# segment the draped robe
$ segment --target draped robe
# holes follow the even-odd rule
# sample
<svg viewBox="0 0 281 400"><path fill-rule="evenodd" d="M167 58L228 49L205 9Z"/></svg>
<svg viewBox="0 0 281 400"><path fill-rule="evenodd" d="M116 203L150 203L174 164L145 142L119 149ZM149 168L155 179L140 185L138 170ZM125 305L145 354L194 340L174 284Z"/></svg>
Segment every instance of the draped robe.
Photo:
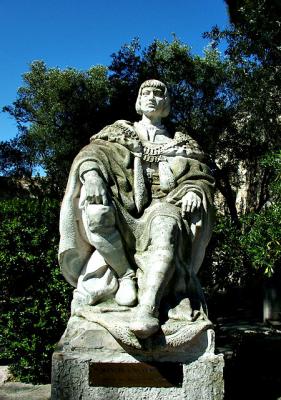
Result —
<svg viewBox="0 0 281 400"><path fill-rule="evenodd" d="M176 306L182 299L190 298L193 309L204 308L204 300L197 274L202 263L211 234L213 221L213 211L212 200L214 185L214 180L207 166L200 161L201 153L188 135L177 133L170 145L163 148L162 153L145 157L144 146L140 141L133 125L126 121L118 121L108 126L92 138L90 143L79 152L72 165L61 209L60 228L61 237L59 249L59 260L63 274L69 283L75 286L83 268L95 249L89 242L83 222L81 206L85 195L80 177L81 168L86 165L95 165L106 184L108 193L116 213L116 228L120 232L127 257L138 278L138 289L140 293L143 289L143 277L149 273L151 255L150 242L154 216L172 217L178 226L174 259L175 271L164 297L171 306ZM160 176L160 164L171 172L172 182L170 189L159 186L160 196L154 196L152 184L145 178L144 161L150 160L158 162ZM202 200L200 209L183 217L181 213L181 200L190 191L197 193ZM178 151L184 148L184 152Z"/></svg>

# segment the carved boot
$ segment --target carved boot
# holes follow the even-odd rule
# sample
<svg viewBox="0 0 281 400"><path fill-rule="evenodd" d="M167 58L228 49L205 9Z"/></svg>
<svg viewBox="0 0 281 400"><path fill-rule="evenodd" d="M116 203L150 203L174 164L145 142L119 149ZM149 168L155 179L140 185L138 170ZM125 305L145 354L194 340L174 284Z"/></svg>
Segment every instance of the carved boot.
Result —
<svg viewBox="0 0 281 400"><path fill-rule="evenodd" d="M164 276L162 273L154 272L149 275L148 280L144 283L144 287L141 291L139 298L139 304L136 310L133 321L131 322L130 329L138 337L142 339L147 338L157 332L159 328L158 311L162 293L163 289L163 280Z"/></svg>
<svg viewBox="0 0 281 400"><path fill-rule="evenodd" d="M136 313L133 320L130 325L130 330L135 333L136 336L143 339L147 338L157 332L160 325L158 317L159 313L158 311L164 291L174 271L174 267L172 261L172 257L173 255L171 250L168 251L164 249L157 249L151 258L149 264L150 268L147 268L146 276L142 282L139 294L139 305L136 310Z"/></svg>
<svg viewBox="0 0 281 400"><path fill-rule="evenodd" d="M148 305L139 305L135 314L134 319L130 326L130 330L138 337L142 339L145 339L157 332L159 328L159 319L155 316L159 314L156 312L155 308Z"/></svg>
<svg viewBox="0 0 281 400"><path fill-rule="evenodd" d="M134 271L130 270L128 270L123 276L119 278L119 287L116 293L115 298L116 302L120 305L125 306L133 306L136 304L137 300L137 293L135 281L135 275Z"/></svg>

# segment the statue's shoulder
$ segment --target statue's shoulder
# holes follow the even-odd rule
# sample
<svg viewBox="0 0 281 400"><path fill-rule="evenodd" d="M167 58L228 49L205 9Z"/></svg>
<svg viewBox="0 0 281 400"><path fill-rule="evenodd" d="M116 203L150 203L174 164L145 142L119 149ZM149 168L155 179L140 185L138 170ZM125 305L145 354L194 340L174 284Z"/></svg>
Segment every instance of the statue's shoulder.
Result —
<svg viewBox="0 0 281 400"><path fill-rule="evenodd" d="M206 157L204 152L200 146L197 141L188 134L184 132L176 132L174 136L174 139L178 145L184 145L186 149L186 153L189 158L197 159L199 161L203 161Z"/></svg>
<svg viewBox="0 0 281 400"><path fill-rule="evenodd" d="M108 140L110 141L114 141L119 138L124 137L135 138L136 134L133 123L129 121L125 120L118 120L111 124L106 126L99 132L91 137L91 141L98 139Z"/></svg>
<svg viewBox="0 0 281 400"><path fill-rule="evenodd" d="M177 143L181 144L180 143L189 145L195 148L196 147L200 147L196 140L191 137L190 135L185 132L176 131L174 135L174 139Z"/></svg>

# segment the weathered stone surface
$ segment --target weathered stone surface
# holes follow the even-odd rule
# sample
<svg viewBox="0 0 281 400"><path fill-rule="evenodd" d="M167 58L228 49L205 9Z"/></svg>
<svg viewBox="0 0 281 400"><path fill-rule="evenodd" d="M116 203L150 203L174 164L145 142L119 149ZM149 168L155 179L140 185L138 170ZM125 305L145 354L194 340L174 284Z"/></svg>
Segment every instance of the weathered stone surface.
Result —
<svg viewBox="0 0 281 400"><path fill-rule="evenodd" d="M3 400L51 400L51 385L36 385L26 384L18 382L10 382L0 386L0 399Z"/></svg>
<svg viewBox="0 0 281 400"><path fill-rule="evenodd" d="M95 322L76 316L72 316L68 323L67 328L58 345L58 350L65 352L78 352L89 353L98 350L103 354L110 352L128 353L128 357L132 356L142 360L159 361L190 362L195 360L207 353L214 353L214 332L210 324L201 321L180 325L176 324L175 332L166 330L164 325L161 332L148 339L141 340L134 336L128 327L128 320L130 320L130 311L126 311L124 316L119 311L117 320L114 312L96 314L91 311L90 316Z"/></svg>
<svg viewBox="0 0 281 400"><path fill-rule="evenodd" d="M113 299L119 307L134 307L134 317L129 323L129 329L138 339L147 339L163 329L163 321L197 322L201 318L208 324L205 301L197 275L202 263L207 245L210 239L213 225L213 194L215 182L210 170L203 160L205 156L197 143L185 132L170 132L161 122L170 112L170 99L166 85L158 80L147 80L140 86L135 109L142 119L137 122L119 120L103 129L92 137L89 144L80 151L73 161L60 213L60 231L59 262L65 278L75 287L72 313L76 312L80 305L88 305L92 307Z"/></svg>
<svg viewBox="0 0 281 400"><path fill-rule="evenodd" d="M58 345L57 351L53 355L52 380L52 400L101 399L147 399L156 398L160 400L168 397L172 399L187 399L218 400L223 399L223 357L214 355L214 333L211 328L201 331L182 347L170 349L164 346L154 344L151 348L145 347L141 349L125 347L116 341L110 333L99 324L98 324L76 316L70 319L67 329Z"/></svg>
<svg viewBox="0 0 281 400"><path fill-rule="evenodd" d="M204 155L195 141L185 132L168 132L161 120L170 113L170 100L166 85L156 80L148 80L141 85L136 103L136 110L142 117L139 122L117 121L92 137L89 145L83 148L73 162L61 209L59 259L64 277L75 287L71 310L72 317L53 357L52 380L52 400L103 399L184 399L221 400L223 395L222 356L214 356L214 332L207 316L204 296L197 276L211 235L213 220L213 201L214 179L208 167L203 163ZM106 368L111 369L111 374L102 373ZM176 379L172 378L173 371L178 371Z"/></svg>
<svg viewBox="0 0 281 400"><path fill-rule="evenodd" d="M105 400L111 399L134 400L145 400L152 399L163 400L168 398L172 400L223 400L223 357L219 355L208 354L190 363L175 364L176 368L182 367L182 384L169 387L156 387L160 384L142 387L142 375L139 376L139 386L130 387L98 386L92 386L89 384L93 381L94 367L99 362L103 363L106 359L106 354L101 355L97 351L87 355L72 352L71 354L55 352L53 358L52 395L52 400L76 400L80 398L84 400L100 399ZM141 364L141 362L125 354L115 353L107 354L107 363L108 362L120 364L125 363L126 367L122 369L122 374L127 367L128 382L130 382L131 365ZM90 363L94 361L94 365Z"/></svg>

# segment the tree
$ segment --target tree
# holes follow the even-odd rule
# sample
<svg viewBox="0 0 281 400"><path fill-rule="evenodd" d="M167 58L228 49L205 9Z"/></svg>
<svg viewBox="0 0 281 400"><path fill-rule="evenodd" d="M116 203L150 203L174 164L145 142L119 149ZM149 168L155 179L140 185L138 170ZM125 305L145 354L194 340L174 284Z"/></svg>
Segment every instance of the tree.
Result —
<svg viewBox="0 0 281 400"><path fill-rule="evenodd" d="M227 30L221 31L216 26L205 36L212 40L213 49L217 46L220 40L227 40L226 58L236 67L233 82L233 89L237 96L237 111L233 119L244 140L242 143L246 145L238 157L245 167L248 188L247 199L246 216L240 216L241 228L238 232L240 236L239 246L252 266L270 276L277 270L280 264L280 246L279 239L281 232L280 221L280 140L281 106L279 91L281 81L280 68L281 57L280 40L280 19L281 5L279 1L257 0L226 0L232 22Z"/></svg>
<svg viewBox="0 0 281 400"><path fill-rule="evenodd" d="M280 47L280 25L281 5L278 0L225 0L228 6L230 18L232 25L230 29L225 31L225 35L228 39L228 53L233 57L242 59L244 57L254 56L264 65L272 65L280 63L280 58L281 54Z"/></svg>
<svg viewBox="0 0 281 400"><path fill-rule="evenodd" d="M28 160L28 164L33 168L38 165L43 167L52 186L59 193L63 192L69 168L69 164L81 147L88 143L90 136L102 128L107 121L108 99L109 89L106 68L101 66L97 66L84 73L70 68L62 71L57 68L48 69L42 60L31 63L30 71L24 74L23 78L24 84L18 91L18 97L12 106L4 107L4 111L9 112L17 121L19 132L17 139L2 145L17 150L23 159Z"/></svg>
<svg viewBox="0 0 281 400"><path fill-rule="evenodd" d="M281 6L279 1L255 0L227 0L231 22L230 26L222 32L218 27L214 27L211 32L204 35L212 41L214 49L221 40L225 40L227 44L225 56L236 67L233 82L233 88L238 100L234 121L240 131L240 137L244 146L238 146L242 152L237 156L243 161L244 165L248 172L247 177L248 185L254 187L248 191L247 207L246 211L255 210L259 211L268 199L268 186L270 179L270 169L264 167L262 160L267 153L274 152L280 148L281 105L279 91L281 81L280 66L281 59L280 40L280 16Z"/></svg>
<svg viewBox="0 0 281 400"><path fill-rule="evenodd" d="M16 178L27 177L31 177L32 173L32 163L29 156L27 152L25 152L23 147L19 145L18 141L15 139L5 142L4 141L0 142L0 168L4 176L11 176Z"/></svg>
<svg viewBox="0 0 281 400"><path fill-rule="evenodd" d="M57 261L59 205L57 201L45 197L44 199L33 198L1 200L0 215L1 220L0 241L0 282L1 286L0 301L1 316L0 321L0 331L1 362L8 362L15 376L24 382L45 383L50 382L51 360L51 354L65 327L69 314L71 289L61 276Z"/></svg>
<svg viewBox="0 0 281 400"><path fill-rule="evenodd" d="M156 40L147 48L142 51L136 39L129 45L123 46L120 51L112 56L112 62L107 73L105 68L97 67L83 73L70 69L63 71L56 69L48 69L43 62L32 63L30 72L24 74L24 86L19 89L18 98L12 106L4 109L15 117L19 126L19 135L16 142L18 147L31 161L32 165L41 164L46 171L47 177L60 195L64 186L71 161L79 149L88 142L90 136L107 124L117 119L135 119L134 105L138 88L142 81L152 77L161 79L168 84L172 97L173 111L170 119L167 123L171 129L184 129L199 142L214 161L220 152L220 148L225 148L227 141L224 133L231 120L236 100L228 85L228 75L233 66L220 58L218 52L211 49L207 50L205 57L192 56L188 47L175 38L171 43ZM228 189L228 201L230 209L234 210L231 200L231 191ZM228 182L224 187L230 187Z"/></svg>
<svg viewBox="0 0 281 400"><path fill-rule="evenodd" d="M247 216L247 220L246 222L249 228L246 231L242 239L243 244L252 261L252 265L256 268L262 270L269 277L273 275L278 269L281 263L281 242L280 244L281 223L281 151L267 156L263 161L264 165L272 168L272 180L269 186L270 196L271 201L258 213L252 213Z"/></svg>

